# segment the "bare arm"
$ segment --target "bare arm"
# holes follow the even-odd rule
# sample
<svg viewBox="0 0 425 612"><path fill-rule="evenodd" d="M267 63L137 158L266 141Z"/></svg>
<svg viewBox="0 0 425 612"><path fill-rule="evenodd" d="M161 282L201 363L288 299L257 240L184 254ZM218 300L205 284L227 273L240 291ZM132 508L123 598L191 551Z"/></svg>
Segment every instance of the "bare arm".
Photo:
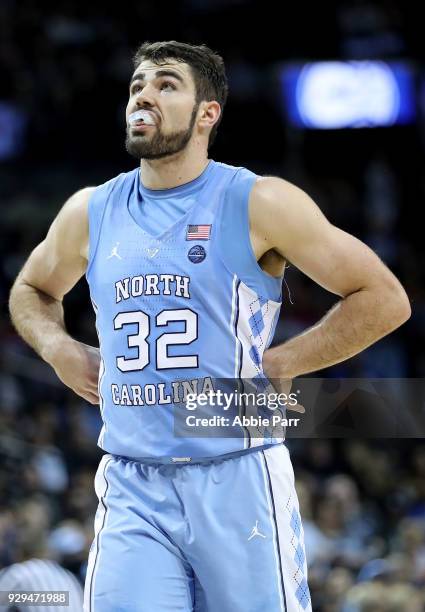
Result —
<svg viewBox="0 0 425 612"><path fill-rule="evenodd" d="M11 290L9 305L12 321L17 331L30 346L46 361L53 367L62 381L91 402L97 404L97 371L99 358L97 349L78 342L71 337L65 329L62 302L64 295L74 286L84 273L87 265L88 235L87 204L93 188L86 188L73 195L65 204L52 224L45 239L34 249L17 278Z"/></svg>
<svg viewBox="0 0 425 612"><path fill-rule="evenodd" d="M250 215L252 231L256 241L256 250L261 254L273 249L324 288L342 298L316 325L281 345L266 352L263 365L269 377L289 378L316 371L343 361L360 352L404 323L410 316L410 305L406 293L397 279L372 250L356 238L331 224L308 195L293 185L279 178L267 177L258 180L252 191L250 202Z"/></svg>

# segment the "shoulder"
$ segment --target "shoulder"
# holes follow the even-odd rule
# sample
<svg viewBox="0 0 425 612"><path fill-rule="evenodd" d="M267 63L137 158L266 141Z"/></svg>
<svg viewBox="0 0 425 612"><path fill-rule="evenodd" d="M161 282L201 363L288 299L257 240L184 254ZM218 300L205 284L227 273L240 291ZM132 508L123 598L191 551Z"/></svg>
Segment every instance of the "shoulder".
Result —
<svg viewBox="0 0 425 612"><path fill-rule="evenodd" d="M269 176L258 177L251 191L250 200L250 216L252 221L256 221L259 224L269 224L275 220L283 220L295 214L297 215L301 214L304 208L311 205L312 201L305 191L290 182L279 177Z"/></svg>
<svg viewBox="0 0 425 612"><path fill-rule="evenodd" d="M306 232L314 232L319 228L323 229L326 219L315 202L310 197L307 193L295 185L279 177L268 176L270 177L259 177L255 183L251 192L249 206L250 225L254 233L260 237L269 248L273 248L296 241L301 235L305 236Z"/></svg>
<svg viewBox="0 0 425 612"><path fill-rule="evenodd" d="M65 220L70 221L77 221L81 217L83 220L87 212L88 203L96 188L94 187L85 187L73 193L64 203L57 216L55 222L60 221L61 222Z"/></svg>
<svg viewBox="0 0 425 612"><path fill-rule="evenodd" d="M87 222L89 202L92 202L95 206L99 205L103 207L105 200L104 196L122 186L122 183L133 179L138 168L129 172L120 174L97 186L91 186L83 188L74 193L65 203L60 214L70 220Z"/></svg>
<svg viewBox="0 0 425 612"><path fill-rule="evenodd" d="M241 192L249 196L249 200L250 216L256 213L263 215L265 213L276 214L274 213L283 214L286 207L295 206L300 202L305 201L310 199L308 195L301 189L292 183L284 179L277 176L262 176L257 174L251 170L242 166L239 167L219 162L214 163L223 171L232 173L232 178L228 184L226 192L228 196L232 196Z"/></svg>
<svg viewBox="0 0 425 612"><path fill-rule="evenodd" d="M263 206L272 207L289 201L293 201L301 197L306 197L306 194L300 188L286 180L277 176L262 176L247 168L242 166L234 166L215 161L216 166L222 171L233 175L228 187L229 191L237 190L241 184L250 186L250 202Z"/></svg>
<svg viewBox="0 0 425 612"><path fill-rule="evenodd" d="M279 177L271 176L266 176L262 177L258 177L253 187L252 194L252 198L253 203L259 203L269 208L281 207L308 197L304 191L292 183Z"/></svg>
<svg viewBox="0 0 425 612"><path fill-rule="evenodd" d="M63 205L53 222L49 230L47 237L48 244L60 251L68 250L73 251L77 250L86 259L88 240L88 204L96 188L94 187L86 187L79 190L70 196Z"/></svg>
<svg viewBox="0 0 425 612"><path fill-rule="evenodd" d="M72 231L81 227L82 225L87 224L87 216L88 204L96 188L94 187L85 187L72 194L64 204L57 217L55 223L62 226L64 230Z"/></svg>
<svg viewBox="0 0 425 612"><path fill-rule="evenodd" d="M62 209L62 212L68 215L74 216L83 215L87 212L87 209L89 201L96 189L96 187L85 187L72 194L69 198L65 203Z"/></svg>

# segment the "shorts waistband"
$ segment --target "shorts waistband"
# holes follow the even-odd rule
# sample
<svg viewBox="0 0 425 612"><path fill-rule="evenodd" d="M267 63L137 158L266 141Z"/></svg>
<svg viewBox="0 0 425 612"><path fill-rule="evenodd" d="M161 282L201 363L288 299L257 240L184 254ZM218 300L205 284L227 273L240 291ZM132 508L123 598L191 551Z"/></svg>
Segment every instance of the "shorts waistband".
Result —
<svg viewBox="0 0 425 612"><path fill-rule="evenodd" d="M184 465L205 464L219 462L223 460L231 459L270 448L284 445L283 441L278 443L259 446L251 448L215 456L203 457L144 457L136 458L111 454L115 458L130 462L140 463L150 465Z"/></svg>

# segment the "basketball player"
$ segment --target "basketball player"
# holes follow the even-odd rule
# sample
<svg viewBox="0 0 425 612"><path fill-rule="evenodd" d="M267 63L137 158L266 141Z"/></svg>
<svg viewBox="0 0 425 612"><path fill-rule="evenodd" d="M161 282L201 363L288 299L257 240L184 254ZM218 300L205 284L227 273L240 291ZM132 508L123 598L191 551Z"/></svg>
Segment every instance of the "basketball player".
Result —
<svg viewBox="0 0 425 612"><path fill-rule="evenodd" d="M206 47L172 42L144 43L136 54L126 113L128 150L141 164L95 188L84 188L67 200L42 243L35 248L15 282L10 299L11 316L18 332L54 369L65 384L100 409L104 423L98 443L106 451L96 475L95 486L99 501L85 587L85 610L100 612L190 612L290 612L311 610L301 522L288 450L280 440L251 438L244 429L236 437L175 437L173 423L185 410L184 394L190 387L199 392L209 390L215 379L270 377L286 379L325 368L351 357L401 325L410 315L409 300L397 279L365 244L332 225L303 191L278 177L260 177L242 167L234 167L208 158L228 93L222 58ZM280 307L282 274L287 260L341 299L318 324L284 344L266 351L272 337ZM63 323L62 299L85 272L97 320L100 350L70 338ZM261 108L247 126L255 148L255 132L263 128Z"/></svg>

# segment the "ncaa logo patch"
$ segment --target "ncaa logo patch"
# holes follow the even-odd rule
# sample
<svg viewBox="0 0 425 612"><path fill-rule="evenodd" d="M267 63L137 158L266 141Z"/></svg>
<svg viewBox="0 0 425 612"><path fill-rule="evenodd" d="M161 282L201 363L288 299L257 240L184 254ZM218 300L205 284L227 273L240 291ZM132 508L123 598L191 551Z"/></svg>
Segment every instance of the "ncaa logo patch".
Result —
<svg viewBox="0 0 425 612"><path fill-rule="evenodd" d="M188 252L188 258L191 262L196 264L202 262L206 257L206 252L204 247L200 245L194 245Z"/></svg>

